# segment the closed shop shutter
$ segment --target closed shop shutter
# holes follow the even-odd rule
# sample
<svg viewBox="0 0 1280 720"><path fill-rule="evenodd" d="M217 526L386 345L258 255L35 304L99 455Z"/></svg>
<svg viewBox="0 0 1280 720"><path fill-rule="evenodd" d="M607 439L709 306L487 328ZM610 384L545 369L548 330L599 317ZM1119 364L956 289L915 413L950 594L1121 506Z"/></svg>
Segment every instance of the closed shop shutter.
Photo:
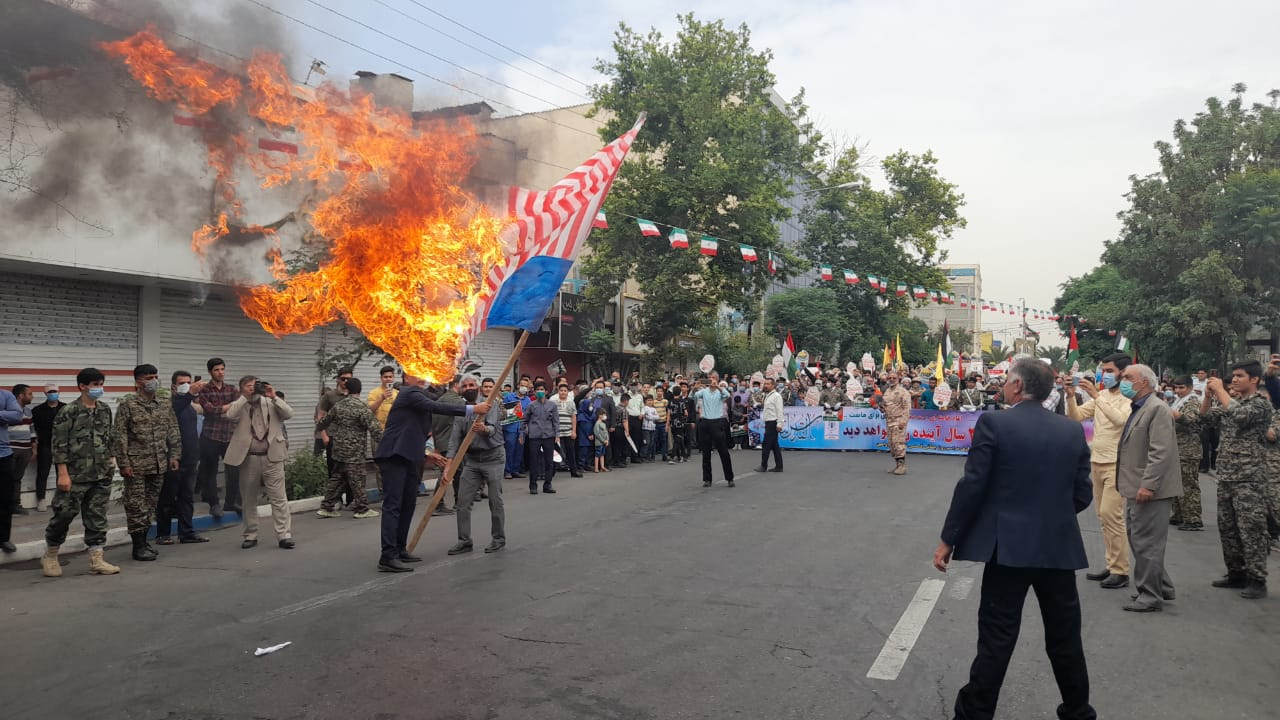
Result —
<svg viewBox="0 0 1280 720"><path fill-rule="evenodd" d="M499 388L503 380L496 378L509 358L513 349L515 333L508 329L488 329L476 336L472 341L468 349L468 358L477 363L481 363L481 367L474 372L481 377L493 377L498 380Z"/></svg>
<svg viewBox="0 0 1280 720"><path fill-rule="evenodd" d="M275 388L286 392L286 400L296 413L287 424L292 451L310 447L314 429L313 415L320 391L320 381L316 352L320 345L320 331L277 339L244 315L230 290L217 290L200 304L192 304L190 294L164 289L161 294L159 364L165 383L174 370L185 370L208 379L207 362L211 357L221 357L227 365L227 382L235 383L242 376L251 374L271 383Z"/></svg>

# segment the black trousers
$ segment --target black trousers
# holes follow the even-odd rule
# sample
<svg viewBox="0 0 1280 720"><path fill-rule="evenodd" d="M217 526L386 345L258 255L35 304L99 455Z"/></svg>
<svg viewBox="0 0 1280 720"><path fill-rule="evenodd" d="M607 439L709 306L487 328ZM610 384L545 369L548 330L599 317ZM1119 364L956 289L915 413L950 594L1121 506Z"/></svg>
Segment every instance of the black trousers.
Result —
<svg viewBox="0 0 1280 720"><path fill-rule="evenodd" d="M382 477L384 497L382 506L381 525L381 559L386 560L397 558L401 552L406 552L409 531L416 507L417 487L422 478L423 468L421 464L414 464L402 458L376 459Z"/></svg>
<svg viewBox="0 0 1280 720"><path fill-rule="evenodd" d="M172 520L176 517L178 524L178 537L190 537L195 535L192 521L193 513L194 491L198 464L193 462L184 464L176 471L166 471L160 493L156 511L157 536L161 537L170 536L172 531Z"/></svg>
<svg viewBox="0 0 1280 720"><path fill-rule="evenodd" d="M556 438L528 438L526 443L530 446L529 465L529 483L531 488L541 481L549 485L553 479L555 471L554 452L556 445Z"/></svg>
<svg viewBox="0 0 1280 720"><path fill-rule="evenodd" d="M13 503L14 487L18 481L14 476L14 457L10 455L0 459L0 542L8 542L11 537L12 516L14 507Z"/></svg>
<svg viewBox="0 0 1280 720"><path fill-rule="evenodd" d="M1199 469L1201 473L1208 473L1211 469L1216 469L1220 439L1220 432L1217 427L1209 426L1201 428L1202 456Z"/></svg>
<svg viewBox="0 0 1280 720"><path fill-rule="evenodd" d="M620 423L610 433L609 451L610 457L609 467L623 467L631 453L630 447L627 441L627 437L626 432Z"/></svg>
<svg viewBox="0 0 1280 720"><path fill-rule="evenodd" d="M698 444L702 454L703 483L712 483L712 474L711 453L713 449L718 453L726 481L733 481L734 477L731 458L729 451L729 428L728 421L724 418L715 420L702 419L698 421Z"/></svg>
<svg viewBox="0 0 1280 720"><path fill-rule="evenodd" d="M52 468L52 451L48 444L42 442L38 444L36 455L37 459L37 464L35 482L35 488L37 501L45 499L48 485L48 478Z"/></svg>
<svg viewBox="0 0 1280 720"><path fill-rule="evenodd" d="M630 445L626 445L626 451L634 462L641 460L644 454L643 431L643 421L642 416L628 416L627 420L630 437L636 445L636 450L632 451Z"/></svg>
<svg viewBox="0 0 1280 720"><path fill-rule="evenodd" d="M1074 570L1017 568L999 565L993 560L984 567L978 623L977 655L971 667L969 682L959 692L955 705L955 720L990 720L994 716L1001 687L1019 635L1023 607L1028 588L1034 588L1044 624L1046 650L1063 700L1056 710L1059 720L1095 720L1097 715L1089 703L1089 682L1081 635L1081 612Z"/></svg>
<svg viewBox="0 0 1280 720"><path fill-rule="evenodd" d="M782 470L783 466L782 456L779 441L778 428L778 421L766 421L764 435L761 447L761 467L767 467L770 451L773 454L775 467L779 470Z"/></svg>
<svg viewBox="0 0 1280 720"><path fill-rule="evenodd" d="M226 452L228 443L201 437L200 442L200 460L197 478L197 486L201 494L201 501L207 503L212 507L218 503L217 473L219 464ZM239 507L241 502L240 495L238 467L224 465L225 489L226 487L224 508Z"/></svg>

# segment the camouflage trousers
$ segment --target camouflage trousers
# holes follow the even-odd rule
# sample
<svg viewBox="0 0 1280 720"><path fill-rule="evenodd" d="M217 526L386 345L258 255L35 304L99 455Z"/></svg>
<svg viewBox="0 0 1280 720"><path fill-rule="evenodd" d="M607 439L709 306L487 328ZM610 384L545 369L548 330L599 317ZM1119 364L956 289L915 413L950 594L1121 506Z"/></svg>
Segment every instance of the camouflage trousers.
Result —
<svg viewBox="0 0 1280 720"><path fill-rule="evenodd" d="M1280 536L1280 482L1273 481L1266 483L1266 496L1268 512L1268 526L1269 534L1273 537Z"/></svg>
<svg viewBox="0 0 1280 720"><path fill-rule="evenodd" d="M105 545L107 534L107 516L108 504L111 492L111 481L104 481L88 484L73 484L70 491L56 490L50 507L52 514L45 532L46 543L51 546L60 546L65 542L70 525L77 515L81 515L84 528L84 543L89 547Z"/></svg>
<svg viewBox="0 0 1280 720"><path fill-rule="evenodd" d="M891 456L896 459L900 459L905 458L907 441L906 423L905 421L898 425L891 422L887 424L887 434Z"/></svg>
<svg viewBox="0 0 1280 720"><path fill-rule="evenodd" d="M1265 582L1267 573L1267 562L1269 539L1267 531L1267 482L1219 482L1217 488L1217 517L1224 560L1229 574L1246 576L1252 580Z"/></svg>
<svg viewBox="0 0 1280 720"><path fill-rule="evenodd" d="M1191 459L1180 458L1181 475L1183 490L1183 496L1174 499L1172 508L1172 520L1177 524L1202 523L1201 489L1199 483L1199 457Z"/></svg>
<svg viewBox="0 0 1280 720"><path fill-rule="evenodd" d="M133 478L124 478L122 500L125 509L127 529L130 534L149 531L157 504L164 477L162 473L152 474L143 474L135 473Z"/></svg>
<svg viewBox="0 0 1280 720"><path fill-rule="evenodd" d="M343 492L347 492L350 508L356 512L363 512L369 510L366 489L366 469L364 463L355 463L335 462L332 471L326 484L325 493L322 503L323 510L333 510L339 505Z"/></svg>

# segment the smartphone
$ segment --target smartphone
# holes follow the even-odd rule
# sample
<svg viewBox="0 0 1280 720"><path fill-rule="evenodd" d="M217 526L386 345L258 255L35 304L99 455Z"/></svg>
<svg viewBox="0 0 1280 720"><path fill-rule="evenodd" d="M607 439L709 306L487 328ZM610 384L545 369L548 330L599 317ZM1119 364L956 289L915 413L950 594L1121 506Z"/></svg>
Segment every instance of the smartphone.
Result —
<svg viewBox="0 0 1280 720"><path fill-rule="evenodd" d="M194 378L193 382L199 382L203 379L201 375L196 375Z"/></svg>
<svg viewBox="0 0 1280 720"><path fill-rule="evenodd" d="M1079 387L1081 378L1080 378L1079 374L1075 374L1077 375L1073 375L1072 382L1072 387Z"/></svg>

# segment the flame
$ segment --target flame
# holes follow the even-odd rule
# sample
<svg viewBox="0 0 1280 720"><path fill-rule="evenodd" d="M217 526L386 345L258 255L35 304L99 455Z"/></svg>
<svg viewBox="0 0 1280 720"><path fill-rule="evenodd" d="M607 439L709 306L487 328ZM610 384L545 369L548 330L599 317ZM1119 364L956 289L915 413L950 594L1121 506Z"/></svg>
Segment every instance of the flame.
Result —
<svg viewBox="0 0 1280 720"><path fill-rule="evenodd" d="M174 53L149 28L125 40L100 46L108 55L121 59L138 82L158 101L173 103L192 114L214 113L220 121L205 126L207 158L217 174L215 187L230 211L193 232L192 248L203 256L232 231L274 236L273 229L235 224L241 203L231 176L233 165L240 160L254 171L264 189L301 181L316 189L305 232L326 247L325 260L313 271L288 274L278 244L266 256L276 283L243 289L242 310L275 336L302 333L343 318L402 364L409 373L432 380L449 377L488 269L504 260L500 234L507 221L492 215L461 187L475 159L476 134L470 125L415 121L403 111L376 106L369 96L349 94L329 84L316 88L314 101L299 101L278 54L256 53L244 70L245 81L213 65ZM251 152L250 131L227 128L243 115L270 128L293 129L299 139L298 154Z"/></svg>

